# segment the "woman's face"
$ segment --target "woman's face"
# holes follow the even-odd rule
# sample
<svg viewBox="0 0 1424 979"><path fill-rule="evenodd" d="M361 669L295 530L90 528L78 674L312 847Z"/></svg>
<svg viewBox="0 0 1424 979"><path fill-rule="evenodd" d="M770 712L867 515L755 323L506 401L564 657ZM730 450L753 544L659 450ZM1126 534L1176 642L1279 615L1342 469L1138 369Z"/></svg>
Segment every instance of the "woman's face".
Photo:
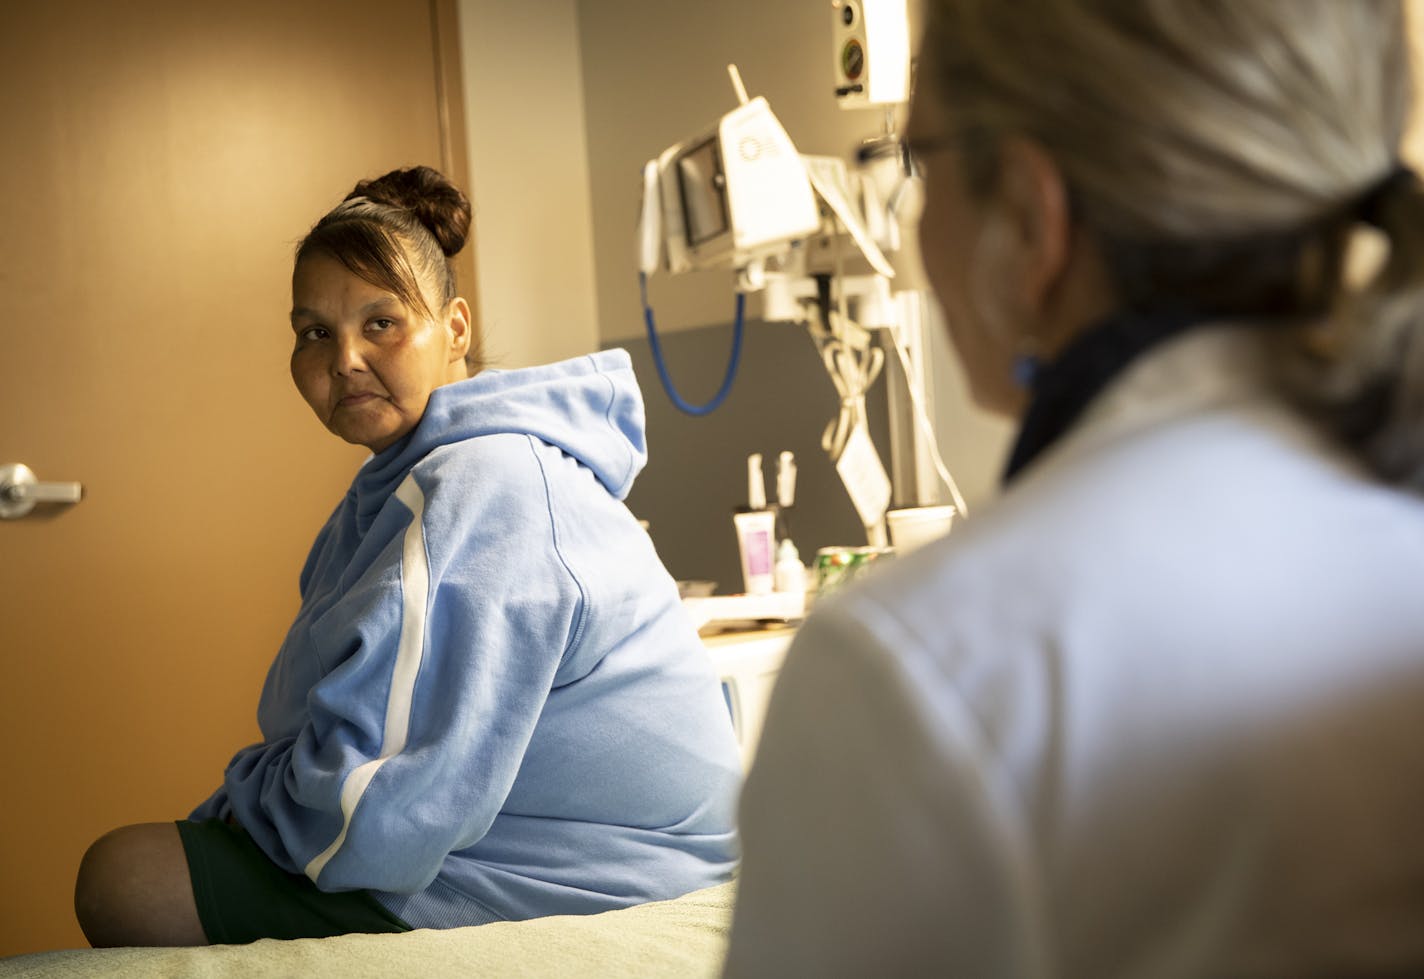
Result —
<svg viewBox="0 0 1424 979"><path fill-rule="evenodd" d="M984 321L985 303L994 297L976 293L975 276L987 270L981 264L991 255L978 253L985 224L982 204L970 195L962 155L949 137L943 106L932 82L917 87L906 137L924 177L924 205L919 224L919 237L926 274L944 313L948 334L963 365L974 400L986 410L1015 416L1022 410L1023 393L1013 382L1013 341ZM921 76L928 74L922 65Z"/></svg>
<svg viewBox="0 0 1424 979"><path fill-rule="evenodd" d="M379 453L416 428L435 388L465 376L462 339L467 336L468 320L462 300L457 300L436 320L408 307L396 295L355 275L336 259L318 251L301 258L294 271L292 325L296 340L290 363L292 376L300 393L328 429L345 440Z"/></svg>

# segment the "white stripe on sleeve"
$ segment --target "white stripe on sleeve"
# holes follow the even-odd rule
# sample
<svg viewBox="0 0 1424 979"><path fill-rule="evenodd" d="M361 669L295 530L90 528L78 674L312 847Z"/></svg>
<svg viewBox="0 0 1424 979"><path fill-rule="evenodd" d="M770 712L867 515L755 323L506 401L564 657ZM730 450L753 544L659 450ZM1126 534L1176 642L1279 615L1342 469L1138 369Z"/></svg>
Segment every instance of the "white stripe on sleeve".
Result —
<svg viewBox="0 0 1424 979"><path fill-rule="evenodd" d="M315 884L321 872L345 842L354 811L381 766L404 749L408 737L414 689L423 654L428 606L429 574L423 530L424 495L412 474L403 481L394 495L412 511L411 521L404 535L401 574L403 608L396 658L386 708L381 756L352 769L343 783L340 797L343 825L335 841L306 865L305 873Z"/></svg>

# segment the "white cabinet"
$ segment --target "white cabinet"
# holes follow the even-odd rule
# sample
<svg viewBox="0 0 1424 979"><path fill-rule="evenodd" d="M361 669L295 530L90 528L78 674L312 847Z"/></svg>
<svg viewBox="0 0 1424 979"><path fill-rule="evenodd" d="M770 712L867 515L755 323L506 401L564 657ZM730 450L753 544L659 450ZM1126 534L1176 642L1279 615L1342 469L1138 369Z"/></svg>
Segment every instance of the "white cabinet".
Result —
<svg viewBox="0 0 1424 979"><path fill-rule="evenodd" d="M724 633L704 638L704 643L719 674L741 750L744 769L749 769L761 732L763 720L772 690L795 630L791 626L748 632Z"/></svg>

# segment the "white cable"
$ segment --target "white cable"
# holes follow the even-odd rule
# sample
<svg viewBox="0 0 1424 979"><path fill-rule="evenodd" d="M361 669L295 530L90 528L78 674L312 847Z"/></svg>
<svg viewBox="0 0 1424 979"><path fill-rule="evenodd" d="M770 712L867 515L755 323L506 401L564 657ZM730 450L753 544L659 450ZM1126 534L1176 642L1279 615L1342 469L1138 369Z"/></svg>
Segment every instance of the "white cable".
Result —
<svg viewBox="0 0 1424 979"><path fill-rule="evenodd" d="M910 360L909 353L897 329L888 330L900 361L917 420L928 444L930 453L938 475L949 490L957 510L962 517L968 517L968 509L957 485L940 456L933 426L924 403L923 394Z"/></svg>
<svg viewBox="0 0 1424 979"><path fill-rule="evenodd" d="M884 362L883 350L873 347L864 354L869 363L853 358L841 359L848 338L846 329L837 329L836 325L843 324L863 330L849 317L840 234L832 234L832 279L836 288L838 324L825 323L830 338L818 343L826 369L841 396L841 414L827 427L822 440L823 447L835 458L857 417L863 419L865 414L864 401L865 392L877 377ZM924 402L923 392L912 369L908 352L897 328L890 331L903 370L915 415L928 446L937 474L950 493L956 510L961 517L968 518L967 504L939 452L936 436ZM846 360L857 366L861 383L857 385ZM837 220L835 230L840 230Z"/></svg>
<svg viewBox="0 0 1424 979"><path fill-rule="evenodd" d="M825 367L841 398L841 413L827 428L822 440L823 447L835 458L857 417L863 417L865 392L879 375L884 355L877 349L868 350L870 361L864 365L846 355L844 343L835 333L832 338L818 342ZM907 350L897 330L889 329L889 333L901 364L917 421L926 441L938 476L950 492L956 510L964 519L969 516L967 504L939 452L935 433L925 405L922 390L916 379ZM853 373L849 368L853 366L861 369ZM852 321L846 320L847 325L856 326Z"/></svg>
<svg viewBox="0 0 1424 979"><path fill-rule="evenodd" d="M837 417L829 423L822 437L822 448L834 459L838 458L855 427L866 420L865 395L878 377L884 365L884 350L869 345L869 333L849 319L842 319L835 314L829 336L815 338L825 368L839 396L840 404ZM853 343L850 333L852 329L864 335L863 343Z"/></svg>

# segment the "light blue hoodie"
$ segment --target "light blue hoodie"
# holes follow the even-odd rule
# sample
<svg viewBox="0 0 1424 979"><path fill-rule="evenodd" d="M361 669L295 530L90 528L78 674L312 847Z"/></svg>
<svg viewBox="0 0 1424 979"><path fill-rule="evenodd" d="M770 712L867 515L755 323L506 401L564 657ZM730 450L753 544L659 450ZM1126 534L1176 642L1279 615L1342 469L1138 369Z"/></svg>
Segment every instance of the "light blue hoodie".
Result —
<svg viewBox="0 0 1424 979"><path fill-rule="evenodd" d="M729 879L735 864L734 802L740 779L739 755L714 670L649 539L621 501L646 460L641 397L626 352L615 350L539 368L489 372L436 390L412 435L370 459L316 540L301 577L302 607L268 675L257 714L264 740L237 753L221 788L191 818L235 817L274 862L330 891L368 888L393 912L414 927L447 927L560 913L590 913L673 896Z"/></svg>

